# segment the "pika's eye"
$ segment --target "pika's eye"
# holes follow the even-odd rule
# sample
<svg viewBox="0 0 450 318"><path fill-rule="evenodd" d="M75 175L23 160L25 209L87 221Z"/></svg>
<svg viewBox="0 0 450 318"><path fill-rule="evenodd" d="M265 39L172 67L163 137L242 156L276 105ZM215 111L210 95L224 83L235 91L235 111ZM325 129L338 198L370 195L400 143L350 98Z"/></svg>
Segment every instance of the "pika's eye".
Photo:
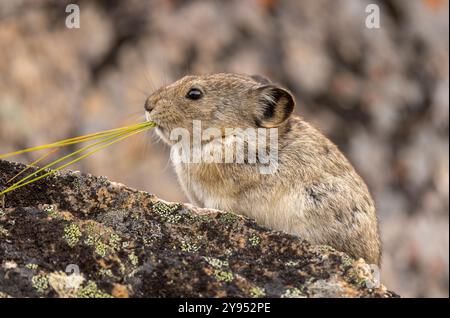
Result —
<svg viewBox="0 0 450 318"><path fill-rule="evenodd" d="M193 100L197 100L201 98L203 95L202 91L196 88L191 88L186 95L186 98Z"/></svg>

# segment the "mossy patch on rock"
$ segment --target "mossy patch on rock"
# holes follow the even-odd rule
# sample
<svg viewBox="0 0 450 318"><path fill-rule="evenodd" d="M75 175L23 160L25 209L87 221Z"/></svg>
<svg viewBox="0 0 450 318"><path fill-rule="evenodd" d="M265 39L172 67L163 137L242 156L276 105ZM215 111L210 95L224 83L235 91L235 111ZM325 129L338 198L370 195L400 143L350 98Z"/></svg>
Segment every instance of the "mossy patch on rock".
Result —
<svg viewBox="0 0 450 318"><path fill-rule="evenodd" d="M110 182L106 179L69 171L62 172L7 194L0 215L0 255L4 261L0 265L0 296L10 297L392 297L396 295L380 284L375 285L376 279L364 261L356 261L344 254L326 246L313 246L297 237L263 228L250 219L236 214L198 208L182 204L165 202L150 194ZM25 167L23 165L0 160L0 187ZM72 269L71 275L65 274L68 268Z"/></svg>
<svg viewBox="0 0 450 318"><path fill-rule="evenodd" d="M74 224L70 224L64 228L64 234L63 238L67 243L70 247L74 247L79 241L79 240L82 235L82 233L78 225Z"/></svg>
<svg viewBox="0 0 450 318"><path fill-rule="evenodd" d="M48 279L46 275L42 274L40 274L33 276L31 279L32 285L37 291L37 292L41 294L45 292L49 285L48 284Z"/></svg>
<svg viewBox="0 0 450 318"><path fill-rule="evenodd" d="M92 281L88 281L87 284L78 291L77 296L80 298L112 298L112 296L98 288L96 283Z"/></svg>

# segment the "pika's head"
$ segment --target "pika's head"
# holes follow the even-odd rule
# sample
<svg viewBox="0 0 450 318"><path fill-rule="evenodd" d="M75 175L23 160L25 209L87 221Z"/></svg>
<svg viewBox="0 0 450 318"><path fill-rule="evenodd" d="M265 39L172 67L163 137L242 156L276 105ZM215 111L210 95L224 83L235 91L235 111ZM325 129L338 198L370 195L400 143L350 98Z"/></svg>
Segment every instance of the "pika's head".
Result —
<svg viewBox="0 0 450 318"><path fill-rule="evenodd" d="M271 83L266 79L260 76L247 76L243 75L219 73L219 74L195 76L187 76L165 87L160 88L147 98L145 106L147 120L153 121L158 125L157 132L166 142L170 144L170 132L176 128L184 128L192 132L193 120L201 121L202 129L213 128L223 129L228 128L270 128L279 127L288 119L292 112L295 104L294 99L289 91Z"/></svg>

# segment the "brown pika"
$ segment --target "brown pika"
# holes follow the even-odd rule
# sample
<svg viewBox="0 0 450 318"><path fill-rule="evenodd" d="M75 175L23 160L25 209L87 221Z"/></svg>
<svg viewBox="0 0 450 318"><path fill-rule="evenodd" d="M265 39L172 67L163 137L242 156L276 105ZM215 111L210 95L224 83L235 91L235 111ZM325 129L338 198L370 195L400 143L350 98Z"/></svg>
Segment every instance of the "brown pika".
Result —
<svg viewBox="0 0 450 318"><path fill-rule="evenodd" d="M345 157L333 143L300 117L292 114L295 104L294 98L289 91L272 83L263 77L221 73L211 75L187 76L165 87L160 88L147 98L145 105L147 119L157 123L156 133L167 143L172 146L177 142L171 138L171 131L177 128L183 128L193 134L193 121L200 121L203 129L216 128L222 131L227 128L278 129L277 170L273 173L261 173L259 162L236 162L228 163L206 162L173 162L181 186L193 204L247 215L262 225L298 236L312 243L329 245L356 258L362 257L370 264L380 264L381 250L377 218L374 203L366 185ZM210 139L202 139L201 144L210 146L208 151L215 147ZM225 142L216 147L232 147Z"/></svg>

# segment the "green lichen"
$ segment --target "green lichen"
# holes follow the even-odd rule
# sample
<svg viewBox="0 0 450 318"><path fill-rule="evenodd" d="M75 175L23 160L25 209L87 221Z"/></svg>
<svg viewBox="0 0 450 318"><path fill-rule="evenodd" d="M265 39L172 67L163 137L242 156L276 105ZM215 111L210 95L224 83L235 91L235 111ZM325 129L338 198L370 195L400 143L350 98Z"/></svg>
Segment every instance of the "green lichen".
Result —
<svg viewBox="0 0 450 318"><path fill-rule="evenodd" d="M215 268L219 269L228 268L229 266L229 265L228 261L224 260L216 259L218 258L208 257L203 257L209 264Z"/></svg>
<svg viewBox="0 0 450 318"><path fill-rule="evenodd" d="M110 184L108 179L106 178L108 177L103 176L99 176L97 179L98 184L101 186L108 186Z"/></svg>
<svg viewBox="0 0 450 318"><path fill-rule="evenodd" d="M34 288L40 293L44 293L45 291L48 287L48 279L46 275L40 274L32 277L31 280L33 288Z"/></svg>
<svg viewBox="0 0 450 318"><path fill-rule="evenodd" d="M134 253L135 252L133 252L129 254L128 257L132 265L136 267L139 263L139 259L138 258Z"/></svg>
<svg viewBox="0 0 450 318"><path fill-rule="evenodd" d="M105 257L108 253L108 246L104 243L100 241L97 241L94 246L95 248L94 250L96 254L102 257Z"/></svg>
<svg viewBox="0 0 450 318"><path fill-rule="evenodd" d="M119 266L119 270L122 275L125 275L126 271L126 268L124 264L122 263L120 263Z"/></svg>
<svg viewBox="0 0 450 318"><path fill-rule="evenodd" d="M181 249L183 252L187 252L192 253L197 252L200 248L197 244L188 242L186 241L182 241L181 244Z"/></svg>
<svg viewBox="0 0 450 318"><path fill-rule="evenodd" d="M264 289L256 286L257 287L253 287L250 289L250 293L251 297L256 298L260 298L265 296L266 294Z"/></svg>
<svg viewBox="0 0 450 318"><path fill-rule="evenodd" d="M232 281L234 277L232 272L228 271L219 270L215 270L214 275L217 280L223 282L230 282Z"/></svg>
<svg viewBox="0 0 450 318"><path fill-rule="evenodd" d="M351 268L347 273L346 275L350 281L359 286L366 286L367 282L366 278L360 276L358 270L354 268Z"/></svg>
<svg viewBox="0 0 450 318"><path fill-rule="evenodd" d="M147 247L151 246L154 241L154 239L153 238L143 237L142 239L143 245Z"/></svg>
<svg viewBox="0 0 450 318"><path fill-rule="evenodd" d="M261 240L261 238L255 234L253 234L249 239L250 244L253 246L258 246L260 244Z"/></svg>
<svg viewBox="0 0 450 318"><path fill-rule="evenodd" d="M32 270L36 270L38 268L38 264L33 263L29 263L25 265L26 268Z"/></svg>
<svg viewBox="0 0 450 318"><path fill-rule="evenodd" d="M85 225L84 227L86 231L87 234L92 235L96 233L96 223L93 221L88 221Z"/></svg>
<svg viewBox="0 0 450 318"><path fill-rule="evenodd" d="M288 288L281 296L281 298L306 298L306 296L300 289L296 288Z"/></svg>
<svg viewBox="0 0 450 318"><path fill-rule="evenodd" d="M327 245L319 245L321 246L317 246L318 251L323 254L330 253L330 252L334 252L335 250L331 247Z"/></svg>
<svg viewBox="0 0 450 318"><path fill-rule="evenodd" d="M101 257L104 257L116 251L120 250L121 246L122 246L121 242L121 238L111 230L107 230L103 234L94 231L95 227L92 226L88 231L89 235L87 237L84 242L86 245L94 247L94 252ZM107 238L103 239L105 235Z"/></svg>
<svg viewBox="0 0 450 318"><path fill-rule="evenodd" d="M0 218L6 216L6 212L2 209L0 207Z"/></svg>
<svg viewBox="0 0 450 318"><path fill-rule="evenodd" d="M74 247L79 241L79 240L82 235L82 233L79 227L75 224L70 224L64 228L64 233L63 237L64 239L70 247Z"/></svg>
<svg viewBox="0 0 450 318"><path fill-rule="evenodd" d="M99 270L99 274L104 277L110 277L110 278L114 277L114 276L111 270L109 269L103 268Z"/></svg>
<svg viewBox="0 0 450 318"><path fill-rule="evenodd" d="M111 233L109 239L109 245L112 249L116 251L120 249L121 244L121 239L117 234L113 233Z"/></svg>
<svg viewBox="0 0 450 318"><path fill-rule="evenodd" d="M84 242L86 245L94 247L94 252L101 257L105 257L108 253L108 246L103 242L102 241L100 235L96 234L97 235L88 235L87 239Z"/></svg>
<svg viewBox="0 0 450 318"><path fill-rule="evenodd" d="M295 261L292 260L288 261L284 264L289 267L294 267L299 265L300 263L299 261Z"/></svg>
<svg viewBox="0 0 450 318"><path fill-rule="evenodd" d="M141 214L139 212L135 211L134 210L131 214L131 217L136 220L139 220L141 218Z"/></svg>
<svg viewBox="0 0 450 318"><path fill-rule="evenodd" d="M112 298L112 296L105 292L101 290L97 287L96 283L92 281L88 281L85 287L81 288L77 293L77 297L80 298Z"/></svg>
<svg viewBox="0 0 450 318"><path fill-rule="evenodd" d="M210 222L212 219L208 215L204 214L202 215L194 215L192 219L195 221L200 222Z"/></svg>
<svg viewBox="0 0 450 318"><path fill-rule="evenodd" d="M353 259L350 257L346 255L343 255L341 259L342 260L342 264L345 268L346 267L352 266L353 262Z"/></svg>
<svg viewBox="0 0 450 318"><path fill-rule="evenodd" d="M182 219L182 215L176 212L180 209L181 205L180 204L170 205L164 203L160 201L156 202L153 206L153 211L164 221L170 223L177 223L181 221Z"/></svg>
<svg viewBox="0 0 450 318"><path fill-rule="evenodd" d="M9 231L2 226L0 224L0 236L9 236Z"/></svg>
<svg viewBox="0 0 450 318"><path fill-rule="evenodd" d="M89 246L94 246L94 245L96 242L96 237L93 235L88 235L86 239L84 241L85 244Z"/></svg>
<svg viewBox="0 0 450 318"><path fill-rule="evenodd" d="M219 222L227 224L232 224L238 219L238 215L235 214L230 212L226 212L228 213L222 213L219 218Z"/></svg>

